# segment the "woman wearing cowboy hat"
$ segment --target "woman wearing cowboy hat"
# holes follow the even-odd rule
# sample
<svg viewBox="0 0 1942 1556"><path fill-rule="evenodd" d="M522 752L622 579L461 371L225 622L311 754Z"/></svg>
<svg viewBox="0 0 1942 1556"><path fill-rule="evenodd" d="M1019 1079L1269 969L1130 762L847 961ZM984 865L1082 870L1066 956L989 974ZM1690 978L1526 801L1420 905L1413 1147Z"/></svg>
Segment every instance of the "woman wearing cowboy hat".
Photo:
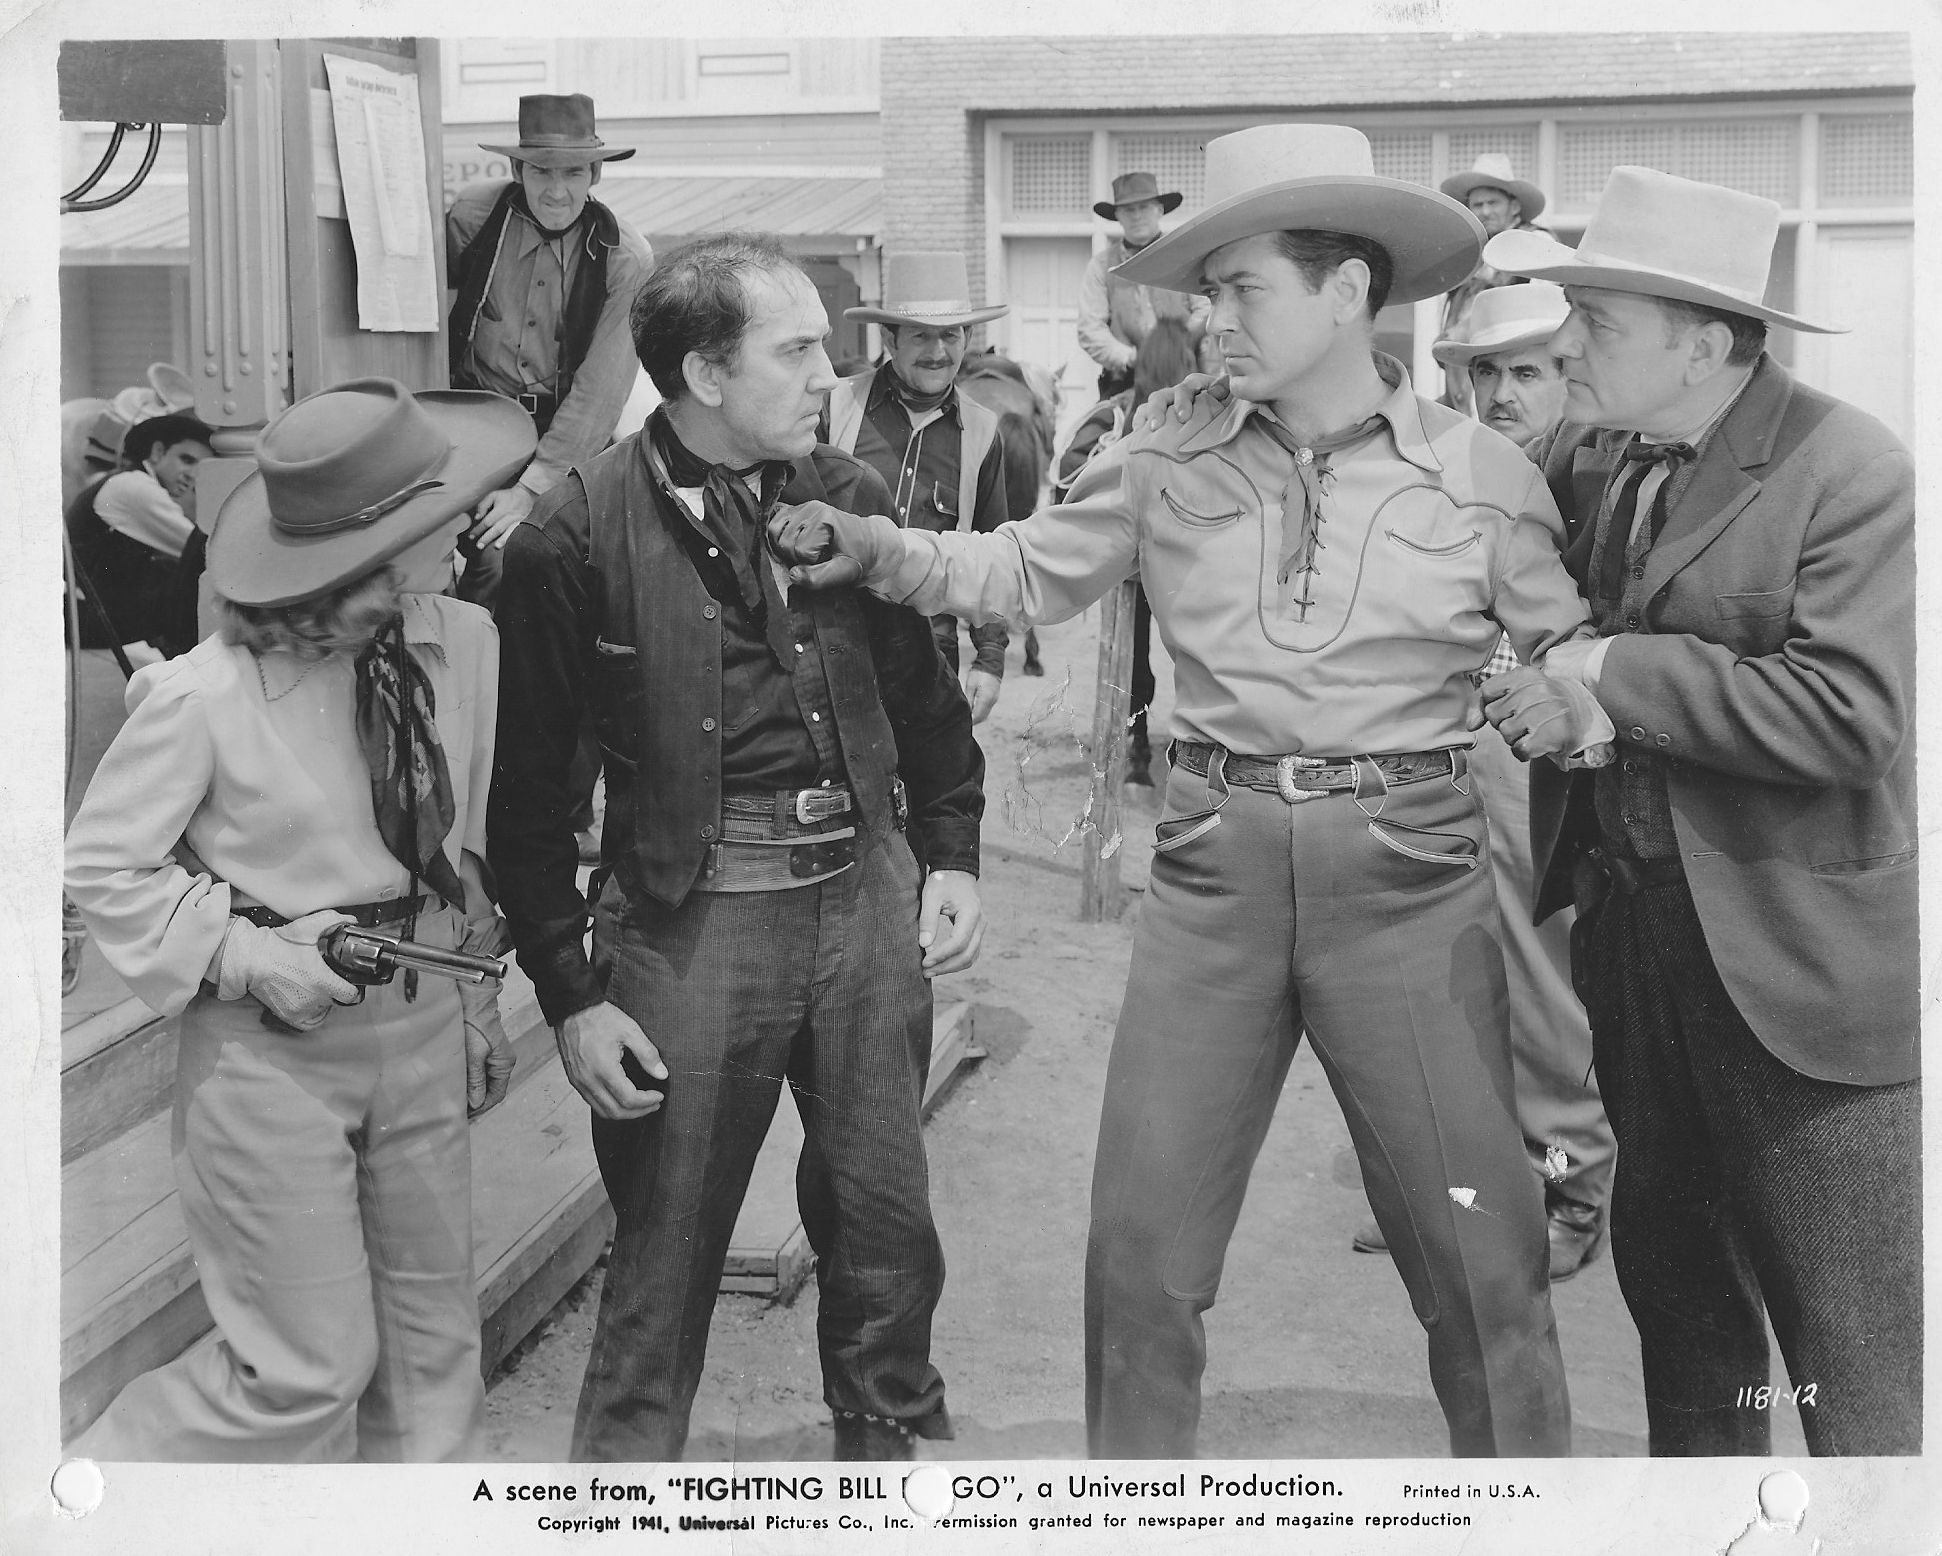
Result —
<svg viewBox="0 0 1942 1556"><path fill-rule="evenodd" d="M66 883L109 963L153 1009L180 1018L173 1140L178 1196L218 1340L132 1382L76 1447L96 1458L230 1461L461 1460L475 1451L483 1406L471 1257L467 1117L503 1097L512 1062L491 995L409 975L359 992L323 961L318 937L348 919L433 946L490 951L502 944L480 865L496 706L498 640L482 609L413 588L443 569L468 509L532 454L533 424L511 401L471 391L412 394L390 379L359 379L294 404L263 431L254 471L223 504L208 550L224 627L183 657L139 671L128 687L129 720L104 758L67 838Z"/></svg>

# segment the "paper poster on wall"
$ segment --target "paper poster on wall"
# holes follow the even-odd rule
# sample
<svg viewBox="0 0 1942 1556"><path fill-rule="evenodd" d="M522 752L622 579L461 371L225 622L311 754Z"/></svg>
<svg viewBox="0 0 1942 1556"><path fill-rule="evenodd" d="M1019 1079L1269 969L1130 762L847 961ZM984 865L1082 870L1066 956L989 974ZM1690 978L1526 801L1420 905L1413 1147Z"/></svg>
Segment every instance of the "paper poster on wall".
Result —
<svg viewBox="0 0 1942 1556"><path fill-rule="evenodd" d="M443 292L436 265L416 76L371 63L325 53L339 172L356 258L359 326L367 331L437 331Z"/></svg>

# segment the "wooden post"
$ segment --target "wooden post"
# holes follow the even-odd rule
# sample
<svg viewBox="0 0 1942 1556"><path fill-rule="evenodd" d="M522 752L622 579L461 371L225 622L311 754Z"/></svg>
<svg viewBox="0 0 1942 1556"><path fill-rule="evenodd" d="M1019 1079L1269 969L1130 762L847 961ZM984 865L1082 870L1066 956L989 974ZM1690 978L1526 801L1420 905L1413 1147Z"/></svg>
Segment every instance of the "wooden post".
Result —
<svg viewBox="0 0 1942 1556"><path fill-rule="evenodd" d="M1103 791L1097 795L1090 826L1083 837L1082 891L1079 916L1083 922L1112 921L1124 910L1126 895L1120 876L1118 845L1122 813L1121 794L1125 775L1135 608L1134 583L1128 580L1109 592L1101 601L1100 644L1090 760L1100 775L1096 780Z"/></svg>

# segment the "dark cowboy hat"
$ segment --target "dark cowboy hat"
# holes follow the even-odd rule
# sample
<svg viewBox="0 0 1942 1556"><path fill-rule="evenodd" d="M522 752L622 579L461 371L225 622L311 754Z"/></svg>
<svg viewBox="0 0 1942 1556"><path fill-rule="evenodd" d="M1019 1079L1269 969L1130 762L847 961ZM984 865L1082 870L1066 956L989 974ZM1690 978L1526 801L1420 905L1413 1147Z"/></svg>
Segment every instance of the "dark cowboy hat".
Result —
<svg viewBox="0 0 1942 1556"><path fill-rule="evenodd" d="M214 433L212 428L193 416L176 413L168 413L143 419L128 429L122 438L121 455L124 463L134 467L142 463L157 442L171 447L184 442L199 442L212 445Z"/></svg>
<svg viewBox="0 0 1942 1556"><path fill-rule="evenodd" d="M1156 175L1149 172L1132 172L1115 177L1112 187L1112 200L1095 203L1093 207L1095 214L1107 220L1117 220L1117 207L1149 200L1159 200L1163 214L1169 214L1181 204L1184 197L1180 192L1159 193Z"/></svg>
<svg viewBox="0 0 1942 1556"><path fill-rule="evenodd" d="M513 478L529 461L537 442L533 421L514 401L476 390L411 392L392 378L366 378L346 382L296 402L265 426L255 447L258 466L222 503L208 547L206 568L214 590L238 605L279 606L317 597L365 575L429 535Z"/></svg>
<svg viewBox="0 0 1942 1556"><path fill-rule="evenodd" d="M631 158L635 148L609 148L595 134L595 111L592 99L585 94L521 96L519 108L519 142L516 146L481 144L481 148L541 167L560 167Z"/></svg>

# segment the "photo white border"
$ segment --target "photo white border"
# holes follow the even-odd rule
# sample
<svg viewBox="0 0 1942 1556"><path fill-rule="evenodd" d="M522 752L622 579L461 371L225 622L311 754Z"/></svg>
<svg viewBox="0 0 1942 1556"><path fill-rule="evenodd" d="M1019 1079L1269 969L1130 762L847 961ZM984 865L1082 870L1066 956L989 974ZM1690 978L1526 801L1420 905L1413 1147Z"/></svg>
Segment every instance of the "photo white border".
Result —
<svg viewBox="0 0 1942 1556"><path fill-rule="evenodd" d="M589 1466L381 1467L112 1466L103 1506L82 1519L61 1516L48 1488L58 1463L60 1009L57 935L62 731L57 454L59 377L56 54L61 37L490 36L576 36L1261 33L1265 32L1748 31L1746 8L1726 0L1644 0L1621 13L1585 0L1347 0L1334 6L1205 0L1188 7L1146 0L952 1L920 10L893 0L758 0L708 12L659 0L635 5L467 3L235 3L169 10L128 0L8 7L0 34L0 131L11 194L0 254L0 514L0 662L7 667L0 780L0 965L6 976L0 1048L0 1410L0 1552L73 1553L552 1550L587 1537L539 1533L529 1513L471 1500L478 1480L588 1482ZM857 1537L684 1536L681 1551L1053 1550L1554 1551L1572 1553L1723 1551L1749 1524L1760 1479L1783 1466L1799 1472L1812 1494L1808 1525L1831 1554L1942 1551L1937 1342L1931 1320L1925 1377L1931 1452L1922 1460L1716 1461L1314 1461L1298 1467L1343 1486L1345 1509L1390 1510L1404 1480L1533 1485L1538 1499L1498 1503L1470 1529L1280 1535L1135 1538L1129 1530L984 1537L937 1531ZM1757 25L1794 31L1907 30L1914 43L1918 222L1915 237L1917 463L1926 507L1942 445L1935 299L1942 287L1932 224L1942 143L1929 96L1940 83L1937 10L1923 0L1769 0ZM1936 687L1942 515L1918 523L1921 685ZM1931 692L1918 703L1922 816L1935 818L1942 698ZM1069 1473L1153 1476L1159 1467L1050 1462L983 1467L1060 1486ZM1933 1053L1934 950L1923 952L1925 1045ZM1934 1095L1925 1111L1928 1198L1938 1184ZM1933 856L1922 867L1923 920L1936 923L1938 868ZM1927 1244L1929 1315L1935 1314L1937 1251Z"/></svg>

